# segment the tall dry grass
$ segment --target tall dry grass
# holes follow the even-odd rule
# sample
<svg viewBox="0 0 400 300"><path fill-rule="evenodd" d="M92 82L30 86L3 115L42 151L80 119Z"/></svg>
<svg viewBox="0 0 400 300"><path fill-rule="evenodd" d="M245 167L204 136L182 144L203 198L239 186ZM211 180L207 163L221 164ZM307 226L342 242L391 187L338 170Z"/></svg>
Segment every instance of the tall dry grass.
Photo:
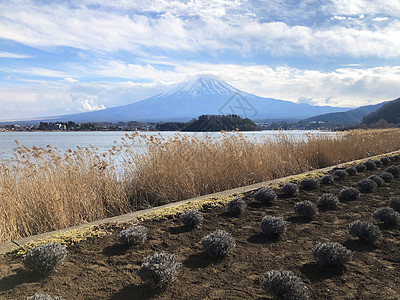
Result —
<svg viewBox="0 0 400 300"><path fill-rule="evenodd" d="M147 154L141 157L131 157L132 165L136 167L130 170L130 182L126 183L130 189L128 194L136 201L142 202L147 200L152 206L241 186L249 173L255 173L264 180L268 180L327 166L400 149L399 130L394 128L388 130L359 130L340 133L336 135L318 134L309 134L305 140L299 140L293 135L282 132L272 139L267 139L260 141L250 141L239 134L226 134L217 139L208 136L201 138L177 135L174 139L164 141L160 138L146 141L151 145ZM133 140L141 136L133 136ZM253 177L253 182L259 180Z"/></svg>
<svg viewBox="0 0 400 300"><path fill-rule="evenodd" d="M69 226L142 208L180 200L241 186L249 173L257 173L263 181L330 165L400 149L400 129L386 129L384 130L359 130L340 133L336 135L316 134L309 134L305 140L299 140L282 132L272 139L258 140L245 139L240 133L226 133L217 138L208 136L194 138L186 135L178 135L166 141L161 135L149 137L135 133L126 136L119 147L115 146L106 153L99 154L93 147L68 151L64 153L50 147L29 149L22 146L16 148L13 162L0 164L0 242ZM132 150L132 144L144 146L148 151L138 152ZM253 183L259 179L252 177Z"/></svg>
<svg viewBox="0 0 400 300"><path fill-rule="evenodd" d="M108 153L105 157L97 155L94 149L80 149L63 153L51 148L37 148L29 149L22 146L15 149L15 158L13 162L0 164L0 241L8 240L66 227L109 216L127 212L131 209L122 185L117 179L117 173L114 166L106 164L109 159Z"/></svg>

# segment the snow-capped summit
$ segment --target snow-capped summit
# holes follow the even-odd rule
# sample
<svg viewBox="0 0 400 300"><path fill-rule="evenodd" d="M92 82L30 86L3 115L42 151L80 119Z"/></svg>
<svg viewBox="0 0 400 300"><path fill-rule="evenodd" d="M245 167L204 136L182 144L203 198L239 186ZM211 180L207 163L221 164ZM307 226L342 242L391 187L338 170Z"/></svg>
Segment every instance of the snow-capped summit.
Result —
<svg viewBox="0 0 400 300"><path fill-rule="evenodd" d="M160 95L164 97L167 96L175 95L179 97L185 97L189 95L195 97L212 94L213 95L232 95L237 92L239 92L239 90L213 76L201 76L188 79L175 85L168 91Z"/></svg>
<svg viewBox="0 0 400 300"><path fill-rule="evenodd" d="M108 122L131 121L187 121L196 117L207 114L212 115L218 115L235 114L245 118L250 118L254 120L273 119L302 119L316 115L333 112L341 112L349 109L344 108L324 106L314 106L306 104L299 104L287 101L270 98L263 98L238 90L227 83L217 78L209 76L203 76L183 81L173 86L166 92L138 102L123 106L114 107L92 112L46 118L41 120L88 122Z"/></svg>

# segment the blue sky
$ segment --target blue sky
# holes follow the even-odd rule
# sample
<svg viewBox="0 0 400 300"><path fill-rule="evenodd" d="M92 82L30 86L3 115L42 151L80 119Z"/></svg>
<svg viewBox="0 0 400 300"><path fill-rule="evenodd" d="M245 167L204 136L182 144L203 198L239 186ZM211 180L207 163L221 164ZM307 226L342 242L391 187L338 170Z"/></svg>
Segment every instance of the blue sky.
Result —
<svg viewBox="0 0 400 300"><path fill-rule="evenodd" d="M327 1L305 0L261 0L167 1L163 0L145 1L114 0L110 1L83 0L79 1L60 1L0 0L0 120L73 113L93 110L132 103L166 90L170 85L193 75L212 74L240 89L261 96L314 104L352 107L376 103L400 97L400 0L337 0Z"/></svg>

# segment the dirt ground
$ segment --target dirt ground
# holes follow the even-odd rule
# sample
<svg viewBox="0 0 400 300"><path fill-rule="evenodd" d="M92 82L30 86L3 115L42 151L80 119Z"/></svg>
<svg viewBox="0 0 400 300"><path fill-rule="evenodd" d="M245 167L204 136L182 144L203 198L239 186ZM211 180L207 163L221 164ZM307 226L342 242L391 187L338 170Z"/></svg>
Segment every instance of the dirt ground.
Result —
<svg viewBox="0 0 400 300"><path fill-rule="evenodd" d="M36 292L62 296L66 299L242 299L272 299L261 287L259 281L263 273L276 269L290 270L303 279L312 293L311 299L380 299L391 300L400 299L400 229L379 225L383 233L383 238L375 247L359 241L348 234L347 225L357 219L373 220L372 214L376 208L387 206L391 196L400 195L399 178L378 188L369 194L362 194L359 200L348 202L342 201L337 210L321 211L311 223L295 216L293 204L304 199L316 202L323 193L339 193L343 187L356 185L359 180L373 174L381 174L387 165L375 170L357 174L312 191L301 190L299 195L288 198L280 197L272 206L264 206L253 200L254 191L247 193L244 198L248 205L247 210L239 217L226 217L223 208L203 209L205 219L202 227L190 230L182 226L178 218L160 221L147 221L143 223L148 229L148 240L139 247L126 248L118 243L118 234L125 225L109 225L114 233L104 238L93 238L68 248L69 254L66 262L53 274L42 278L24 269L20 259L0 257L0 299L25 299ZM158 251L174 253L183 265L179 277L162 292L155 292L143 284L137 273L144 257L153 254ZM315 242L330 241L341 243L353 251L353 259L342 268L324 268L318 265L313 258L311 250ZM201 247L200 239L216 229L223 229L231 233L236 240L237 245L227 257L220 261L214 261L208 258ZM283 217L287 223L287 232L278 240L270 240L263 235L260 229L260 221L265 214Z"/></svg>

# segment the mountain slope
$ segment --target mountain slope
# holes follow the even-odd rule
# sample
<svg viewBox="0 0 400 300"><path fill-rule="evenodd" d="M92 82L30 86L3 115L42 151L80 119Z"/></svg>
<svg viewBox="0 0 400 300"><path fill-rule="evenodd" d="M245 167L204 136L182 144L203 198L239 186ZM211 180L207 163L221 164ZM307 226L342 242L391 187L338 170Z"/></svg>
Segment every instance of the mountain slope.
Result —
<svg viewBox="0 0 400 300"><path fill-rule="evenodd" d="M202 77L185 81L173 87L167 92L132 104L91 112L45 118L41 121L59 121L92 122L109 121L107 122L130 121L187 121L202 115L220 115L235 114L245 118L249 118L253 120L289 118L301 119L320 114L349 110L345 108L323 106L313 106L306 104L298 104L287 101L279 100L271 98L263 98L238 90L227 83L212 77Z"/></svg>
<svg viewBox="0 0 400 300"><path fill-rule="evenodd" d="M400 98L388 102L379 109L374 112L371 113L363 118L362 123L368 125L377 122L382 119L389 123L393 123L396 124L400 123Z"/></svg>
<svg viewBox="0 0 400 300"><path fill-rule="evenodd" d="M338 122L343 123L349 125L356 124L360 123L363 119L363 117L377 110L383 106L387 102L383 102L375 105L362 106L358 108L342 112L331 113L314 116L313 117L302 120L304 122L317 122L321 121L326 123L329 122Z"/></svg>

